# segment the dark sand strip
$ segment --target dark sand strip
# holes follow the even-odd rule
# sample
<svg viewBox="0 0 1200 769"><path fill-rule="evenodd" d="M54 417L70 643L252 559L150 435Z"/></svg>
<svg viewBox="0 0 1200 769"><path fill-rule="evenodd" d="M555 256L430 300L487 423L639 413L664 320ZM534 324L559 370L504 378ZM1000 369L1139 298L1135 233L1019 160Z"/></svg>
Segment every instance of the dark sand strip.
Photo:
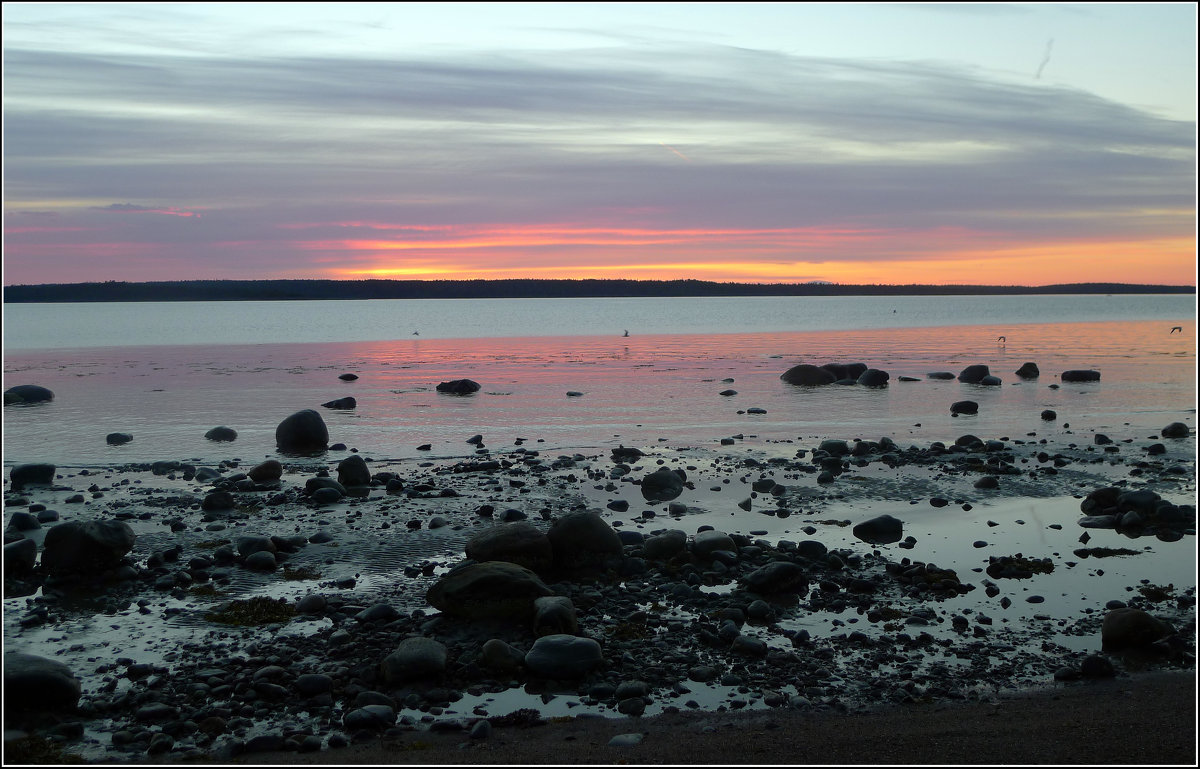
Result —
<svg viewBox="0 0 1200 769"><path fill-rule="evenodd" d="M1160 672L1109 680L1080 683L1029 694L1005 696L996 703L945 703L906 706L864 715L806 714L790 710L725 713L679 713L639 719L581 719L526 728L498 728L485 740L471 740L464 734L415 731L398 739L385 739L317 753L258 753L237 757L236 763L264 765L322 764L525 765L617 764L800 765L828 764L1077 765L1197 765L1195 673ZM643 741L630 747L609 747L611 737L643 732Z"/></svg>

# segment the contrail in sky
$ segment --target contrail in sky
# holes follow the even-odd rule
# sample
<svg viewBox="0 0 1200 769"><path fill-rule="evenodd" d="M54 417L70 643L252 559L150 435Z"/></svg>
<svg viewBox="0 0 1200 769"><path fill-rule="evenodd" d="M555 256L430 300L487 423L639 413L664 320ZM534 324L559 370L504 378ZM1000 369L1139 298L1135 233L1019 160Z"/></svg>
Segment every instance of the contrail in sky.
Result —
<svg viewBox="0 0 1200 769"><path fill-rule="evenodd" d="M685 155L681 152L670 146L665 144L664 142L660 142L660 145L671 151L673 153L688 162L692 162L690 158Z"/></svg>
<svg viewBox="0 0 1200 769"><path fill-rule="evenodd" d="M1036 71L1035 75L1035 79L1040 79L1044 69L1050 60L1054 42L1054 38L1050 38L1047 42L1043 57L1043 58Z"/></svg>

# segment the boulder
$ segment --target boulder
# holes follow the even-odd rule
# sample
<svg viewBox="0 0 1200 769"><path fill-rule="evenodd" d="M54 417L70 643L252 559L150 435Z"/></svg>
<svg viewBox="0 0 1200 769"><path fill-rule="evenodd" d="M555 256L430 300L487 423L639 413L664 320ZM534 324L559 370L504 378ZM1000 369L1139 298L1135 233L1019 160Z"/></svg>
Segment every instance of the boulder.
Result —
<svg viewBox="0 0 1200 769"><path fill-rule="evenodd" d="M684 551L687 545L687 535L683 530L671 529L646 538L642 544L642 555L646 558L654 560L667 560Z"/></svg>
<svg viewBox="0 0 1200 769"><path fill-rule="evenodd" d="M322 404L322 407L338 410L348 410L355 409L357 404L356 399L350 396L345 397L329 401Z"/></svg>
<svg viewBox="0 0 1200 769"><path fill-rule="evenodd" d="M15 720L34 711L68 713L74 711L81 695L81 683L68 666L59 661L21 652L5 652L3 676L4 683L3 700L6 722Z"/></svg>
<svg viewBox="0 0 1200 769"><path fill-rule="evenodd" d="M1100 380L1100 372L1093 370L1070 370L1062 372L1060 376L1061 381L1066 382L1092 382Z"/></svg>
<svg viewBox="0 0 1200 769"><path fill-rule="evenodd" d="M466 395L474 393L480 390L481 386L476 382L470 379L459 379L439 383L436 387L437 392L455 395Z"/></svg>
<svg viewBox="0 0 1200 769"><path fill-rule="evenodd" d="M462 565L444 575L427 591L426 598L430 605L447 614L473 619L498 618L510 618L529 619L534 613L534 599L554 594L533 571L515 564L498 561Z"/></svg>
<svg viewBox="0 0 1200 769"><path fill-rule="evenodd" d="M971 384L978 384L986 377L990 375L990 371L988 366L984 364L975 364L968 366L961 371L956 379L961 382Z"/></svg>
<svg viewBox="0 0 1200 769"><path fill-rule="evenodd" d="M1190 434L1190 429L1185 423L1179 422L1173 422L1164 427L1161 432L1161 437L1168 438L1187 438Z"/></svg>
<svg viewBox="0 0 1200 769"><path fill-rule="evenodd" d="M560 634L575 635L579 630L575 607L570 599L564 596L547 596L534 599L534 608L533 627L534 635L540 637L548 635Z"/></svg>
<svg viewBox="0 0 1200 769"><path fill-rule="evenodd" d="M951 415L964 414L978 414L979 405L977 402L968 400L954 402L951 406Z"/></svg>
<svg viewBox="0 0 1200 769"><path fill-rule="evenodd" d="M856 379L857 384L868 387L883 387L888 385L889 375L887 372L877 369L869 368Z"/></svg>
<svg viewBox="0 0 1200 769"><path fill-rule="evenodd" d="M338 378L343 381L354 381L359 378L356 374L350 373L342 373Z"/></svg>
<svg viewBox="0 0 1200 769"><path fill-rule="evenodd" d="M663 467L645 476L641 483L641 493L646 500L652 502L663 502L675 499L683 492L686 476L683 470L673 470Z"/></svg>
<svg viewBox="0 0 1200 769"><path fill-rule="evenodd" d="M748 590L762 594L768 594L788 592L793 593L806 593L808 588L808 581L806 573L802 567L790 561L773 561L749 573L742 581Z"/></svg>
<svg viewBox="0 0 1200 769"><path fill-rule="evenodd" d="M380 669L383 680L395 687L410 681L417 680L437 679L444 674L447 662L447 647L439 641L425 637L412 637L401 641L397 648L382 661Z"/></svg>
<svg viewBox="0 0 1200 769"><path fill-rule="evenodd" d="M955 378L955 375L951 372L941 371L943 372L930 372L925 375L930 379L945 380L951 380Z"/></svg>
<svg viewBox="0 0 1200 769"><path fill-rule="evenodd" d="M204 434L207 440L218 442L228 442L236 440L238 433L234 430L226 426L217 426L209 430Z"/></svg>
<svg viewBox="0 0 1200 769"><path fill-rule="evenodd" d="M511 672L520 668L524 663L525 652L500 639L493 638L484 643L481 649L480 663L487 668L503 672Z"/></svg>
<svg viewBox="0 0 1200 769"><path fill-rule="evenodd" d="M36 564L37 552L37 546L35 540L23 538L5 544L3 550L4 577L23 577L32 573Z"/></svg>
<svg viewBox="0 0 1200 769"><path fill-rule="evenodd" d="M122 445L130 442L134 439L130 433L114 432L106 435L106 443L109 445Z"/></svg>
<svg viewBox="0 0 1200 769"><path fill-rule="evenodd" d="M526 520L494 525L476 534L465 544L466 557L476 562L501 561L516 564L536 572L544 572L553 565L553 551L548 535Z"/></svg>
<svg viewBox="0 0 1200 769"><path fill-rule="evenodd" d="M52 484L55 478L56 466L48 463L31 463L14 466L10 472L10 480L12 489L17 492L29 484L40 485Z"/></svg>
<svg viewBox="0 0 1200 769"><path fill-rule="evenodd" d="M780 379L789 384L799 386L820 386L834 383L839 378L826 368L808 364L800 364L789 369L781 375Z"/></svg>
<svg viewBox="0 0 1200 769"><path fill-rule="evenodd" d="M360 486L370 486L372 480L370 471L364 458L358 454L352 454L340 462L337 467L337 481L345 487Z"/></svg>
<svg viewBox="0 0 1200 769"><path fill-rule="evenodd" d="M1146 646L1167 636L1172 632L1170 626L1142 610L1128 607L1110 610L1103 620L1101 632L1102 638L1102 649L1107 650L1118 650Z"/></svg>
<svg viewBox="0 0 1200 769"><path fill-rule="evenodd" d="M580 679L603 662L602 650L598 642L592 639L566 634L552 634L537 639L525 657L525 665L537 675L557 679Z"/></svg>
<svg viewBox="0 0 1200 769"><path fill-rule="evenodd" d="M845 364L835 363L823 364L820 368L824 369L833 374L836 382L855 382L868 368L866 364L859 362Z"/></svg>
<svg viewBox="0 0 1200 769"><path fill-rule="evenodd" d="M599 514L586 510L576 510L564 514L553 523L547 533L552 548L555 567L568 571L576 571L608 568L620 560L624 551L619 536Z"/></svg>
<svg viewBox="0 0 1200 769"><path fill-rule="evenodd" d="M694 555L700 558L707 558L717 551L737 552L737 546L729 534L715 530L707 530L694 535L691 548Z"/></svg>
<svg viewBox="0 0 1200 769"><path fill-rule="evenodd" d="M903 535L903 524L900 520L885 514L860 523L853 527L852 531L855 536L864 541L873 544L886 544L899 541Z"/></svg>
<svg viewBox="0 0 1200 769"><path fill-rule="evenodd" d="M264 483L281 480L283 472L283 466L278 460L270 459L259 464L252 468L247 472L247 476L256 483Z"/></svg>
<svg viewBox="0 0 1200 769"><path fill-rule="evenodd" d="M1023 379L1035 379L1039 377L1040 371L1036 363L1032 362L1026 362L1014 373L1019 377Z"/></svg>
<svg viewBox="0 0 1200 769"><path fill-rule="evenodd" d="M134 532L127 523L117 520L87 520L61 523L48 530L43 543L42 566L51 573L97 574L120 565L122 559L133 547L135 540Z"/></svg>
<svg viewBox="0 0 1200 769"><path fill-rule="evenodd" d="M36 385L18 385L7 389L4 393L4 405L28 404L52 401L54 396L53 392L44 387Z"/></svg>
<svg viewBox="0 0 1200 769"><path fill-rule="evenodd" d="M313 409L305 409L294 413L285 419L277 426L276 433L277 449L287 453L308 453L327 450L329 436L328 430L320 414Z"/></svg>

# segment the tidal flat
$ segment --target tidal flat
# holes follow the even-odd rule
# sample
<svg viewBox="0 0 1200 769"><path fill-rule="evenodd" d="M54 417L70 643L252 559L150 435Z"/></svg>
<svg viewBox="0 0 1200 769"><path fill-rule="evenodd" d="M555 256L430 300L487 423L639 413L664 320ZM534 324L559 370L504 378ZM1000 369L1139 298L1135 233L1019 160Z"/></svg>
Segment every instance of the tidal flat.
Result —
<svg viewBox="0 0 1200 769"><path fill-rule="evenodd" d="M1051 686L1077 687L1161 668L1195 670L1195 439L1140 430L1102 441L1078 426L1041 435L985 435L923 445L839 436L787 440L740 432L710 445L672 443L543 452L536 434L494 446L487 435L463 436L463 451L389 459L342 447L310 457L280 457L278 478L254 481L263 462L170 460L86 468L56 467L51 483L6 487L5 510L39 522L20 533L43 550L47 533L66 522L96 519L121 521L135 537L118 564L86 577L63 572L5 570L5 650L63 662L81 684L77 709L35 713L6 685L6 715L63 752L92 762L219 761L282 750L317 753L372 739L417 740L422 733L459 733L465 744L485 744L492 731L563 720L786 709L817 714L849 714L950 702L991 702L1008 693ZM431 590L463 566L468 546L507 527L534 531L509 557L528 560L545 596L566 598L569 611L540 621L530 611L495 612L505 593L430 602ZM1105 618L1121 610L1149 616L1151 637L1123 643L1105 639ZM681 481L674 497L647 495L646 478L665 469ZM1097 521L1124 494L1121 513L1140 511L1141 522ZM880 536L860 526L887 517L901 527ZM352 468L368 471L367 483L334 483ZM429 639L432 647L413 653L414 638Z"/></svg>

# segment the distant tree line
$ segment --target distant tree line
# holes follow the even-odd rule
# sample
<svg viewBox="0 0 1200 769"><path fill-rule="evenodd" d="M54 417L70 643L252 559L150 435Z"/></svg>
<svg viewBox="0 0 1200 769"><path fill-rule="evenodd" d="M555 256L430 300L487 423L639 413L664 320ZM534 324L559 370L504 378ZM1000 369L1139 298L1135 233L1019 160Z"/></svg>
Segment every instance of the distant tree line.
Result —
<svg viewBox="0 0 1200 769"><path fill-rule="evenodd" d="M11 285L3 288L4 303L188 301L238 301L374 299L667 297L744 296L842 296L1051 294L1195 294L1195 287L1112 283L1084 283L1035 286L949 285L858 285L827 283L746 283L691 280L652 280L596 279L574 280L507 279L495 280L209 280L142 282L115 281L62 284Z"/></svg>

